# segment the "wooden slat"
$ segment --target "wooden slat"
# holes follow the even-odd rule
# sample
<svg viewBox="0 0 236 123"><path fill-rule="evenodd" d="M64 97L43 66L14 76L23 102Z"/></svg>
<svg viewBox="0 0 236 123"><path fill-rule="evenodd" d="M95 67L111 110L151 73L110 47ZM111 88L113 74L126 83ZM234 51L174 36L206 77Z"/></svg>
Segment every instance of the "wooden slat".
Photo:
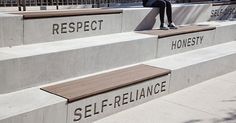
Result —
<svg viewBox="0 0 236 123"><path fill-rule="evenodd" d="M72 102L85 98L96 95L102 93L128 86L130 85L139 83L143 81L158 77L169 74L170 70L154 67L146 65L138 65L136 66L127 68L114 71L94 76L81 79L73 81L55 85L50 86L42 88L41 89L53 94L66 98L68 102Z"/></svg>
<svg viewBox="0 0 236 123"><path fill-rule="evenodd" d="M109 14L117 14L122 13L122 10L120 9L105 9L89 8L91 9L86 9L72 10L56 11L49 11L33 12L25 12L11 13L14 14L18 14L23 15L23 18L26 19L32 19L47 18L62 17L73 16L77 16L92 15Z"/></svg>
<svg viewBox="0 0 236 123"><path fill-rule="evenodd" d="M207 26L201 26L193 25L191 26L187 26L179 27L178 29L162 30L152 30L142 31L138 31L138 33L153 35L158 35L158 38L163 38L172 36L185 34L197 32L212 30L213 30L217 27Z"/></svg>
<svg viewBox="0 0 236 123"><path fill-rule="evenodd" d="M228 5L232 5L236 4L236 1L228 1L224 2L219 2L211 4L214 6L219 6Z"/></svg>

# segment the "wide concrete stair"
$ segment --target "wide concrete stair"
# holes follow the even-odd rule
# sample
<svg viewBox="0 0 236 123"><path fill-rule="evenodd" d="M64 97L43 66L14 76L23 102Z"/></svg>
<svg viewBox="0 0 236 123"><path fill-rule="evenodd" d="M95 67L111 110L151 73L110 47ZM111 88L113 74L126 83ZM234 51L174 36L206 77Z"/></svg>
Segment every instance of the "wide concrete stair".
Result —
<svg viewBox="0 0 236 123"><path fill-rule="evenodd" d="M158 21L155 24L155 17L158 13L158 9L143 8L105 9L77 10L36 12L7 14L0 14L0 19L3 23L1 30L3 36L0 40L1 44L0 53L0 123L69 123L92 122L121 111L141 104L154 99L177 91L210 79L236 70L236 34L235 36L236 25L235 21L207 21L211 19L212 5L192 5L175 5L173 11L176 15L175 19L178 24L183 24L176 30L163 31L156 29ZM4 24L10 23L15 24L16 30L15 36L9 35L13 28ZM187 18L181 18L176 14L187 9L190 13L183 13ZM191 14L193 10L198 10L202 14L198 16Z"/></svg>

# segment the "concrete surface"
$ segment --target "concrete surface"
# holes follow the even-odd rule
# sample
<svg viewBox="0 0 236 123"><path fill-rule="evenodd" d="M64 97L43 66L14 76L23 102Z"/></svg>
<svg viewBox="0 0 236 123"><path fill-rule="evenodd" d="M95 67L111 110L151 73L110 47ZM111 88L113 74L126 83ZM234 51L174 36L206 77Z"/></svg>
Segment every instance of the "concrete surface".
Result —
<svg viewBox="0 0 236 123"><path fill-rule="evenodd" d="M190 33L181 35L167 37L158 39L157 52L157 58L163 57L175 54L189 51L197 49L211 46L215 44L214 35L215 37L215 30L212 30L208 31L203 31L194 33Z"/></svg>
<svg viewBox="0 0 236 123"><path fill-rule="evenodd" d="M174 21L176 25L190 24L202 22L208 21L210 17L210 12L211 8L212 8L210 4L173 4L173 8L172 12L173 16L173 23Z"/></svg>
<svg viewBox="0 0 236 123"><path fill-rule="evenodd" d="M121 112L94 122L97 123L142 123L201 123L235 123L236 121L236 71L211 79L202 83L174 93L154 100L138 106Z"/></svg>
<svg viewBox="0 0 236 123"><path fill-rule="evenodd" d="M149 30L155 28L159 28L159 23L160 25L159 18L159 13L157 8L148 8L144 7L146 8L123 8L123 12L122 29L123 32L135 31L144 30Z"/></svg>
<svg viewBox="0 0 236 123"><path fill-rule="evenodd" d="M230 4L232 5L228 5L212 6L210 10L211 15L210 13L210 19L209 19L210 21L217 20L228 20L235 19L236 17L236 5L234 4Z"/></svg>
<svg viewBox="0 0 236 123"><path fill-rule="evenodd" d="M166 76L159 77L149 80L133 85L129 86L119 89L104 93L94 96L90 97L71 103L68 104L68 114L67 123L89 123L96 120L116 113L121 111L141 104L154 99L168 94L169 84L170 75L164 75ZM152 94L149 93L148 88L152 90Z"/></svg>
<svg viewBox="0 0 236 123"><path fill-rule="evenodd" d="M209 25L214 26L216 27L214 39L215 39L213 43L216 44L225 43L231 41L236 40L235 29L236 31L236 21L225 20L223 21L217 21L203 22L198 24L201 25Z"/></svg>
<svg viewBox="0 0 236 123"><path fill-rule="evenodd" d="M34 19L30 19L24 20L24 43L26 44L39 43L62 40L79 38L84 37L88 37L98 35L102 35L114 33L120 33L121 31L122 19L122 14L106 14L102 15L97 15L83 16L61 17L54 18Z"/></svg>
<svg viewBox="0 0 236 123"><path fill-rule="evenodd" d="M1 94L0 97L0 123L66 123L66 118L67 108L66 104L67 100L63 98L53 95L43 91L38 88L29 88L31 89L26 89L21 91L5 94Z"/></svg>
<svg viewBox="0 0 236 123"><path fill-rule="evenodd" d="M23 43L23 22L22 18L24 18L20 15L16 15L0 13L0 47L9 47L17 45L22 45Z"/></svg>
<svg viewBox="0 0 236 123"><path fill-rule="evenodd" d="M5 93L14 91L30 87L71 78L93 73L105 70L123 66L137 63L155 58L156 52L156 46L157 44L156 37L151 36L142 34L131 33L125 33L93 37L53 42L29 45L20 46L9 48L0 48L0 70L0 82L1 84L0 89L0 93Z"/></svg>
<svg viewBox="0 0 236 123"><path fill-rule="evenodd" d="M212 78L225 74L232 71L236 70L236 41L232 41L232 42L222 44L209 47L195 50L171 56L160 58L146 63L149 65L152 65L158 67L164 68L172 70L171 74L170 87L170 91L171 93L176 91L190 86L206 80Z"/></svg>

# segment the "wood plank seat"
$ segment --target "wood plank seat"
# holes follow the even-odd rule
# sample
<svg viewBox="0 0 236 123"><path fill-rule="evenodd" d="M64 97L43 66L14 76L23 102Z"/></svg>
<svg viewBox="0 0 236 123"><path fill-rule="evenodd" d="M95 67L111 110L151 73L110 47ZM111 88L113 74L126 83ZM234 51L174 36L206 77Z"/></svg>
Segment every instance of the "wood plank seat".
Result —
<svg viewBox="0 0 236 123"><path fill-rule="evenodd" d="M56 11L48 11L32 12L26 12L10 13L13 14L18 14L23 15L23 18L26 19L31 19L48 18L60 17L75 16L79 16L92 15L109 14L117 14L122 13L123 10L119 9L111 9L90 8L91 9L86 9L72 10Z"/></svg>
<svg viewBox="0 0 236 123"><path fill-rule="evenodd" d="M203 31L207 31L216 29L216 27L209 26L205 25L193 25L189 26L184 26L177 28L179 29L164 30L154 29L154 30L138 31L138 33L153 35L158 35L158 38L163 38L173 36L185 34L199 32Z"/></svg>
<svg viewBox="0 0 236 123"><path fill-rule="evenodd" d="M226 2L222 1L224 2L217 2L212 4L212 6L218 6L227 5L231 5L236 4L236 1L224 1Z"/></svg>
<svg viewBox="0 0 236 123"><path fill-rule="evenodd" d="M139 65L135 66L106 73L101 74L90 77L85 78L73 81L55 85L50 86L42 88L41 89L50 93L63 97L67 99L69 103L72 102L85 98L103 93L107 92L124 87L135 84L137 84L143 81L166 75L170 73L170 70L154 67L146 65Z"/></svg>

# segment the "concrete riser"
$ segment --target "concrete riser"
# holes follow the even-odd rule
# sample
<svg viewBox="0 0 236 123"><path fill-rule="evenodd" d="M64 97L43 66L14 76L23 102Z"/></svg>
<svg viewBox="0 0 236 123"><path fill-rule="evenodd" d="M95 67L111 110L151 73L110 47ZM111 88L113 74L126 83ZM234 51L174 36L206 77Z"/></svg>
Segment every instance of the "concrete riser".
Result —
<svg viewBox="0 0 236 123"><path fill-rule="evenodd" d="M195 33L191 33L187 34L174 36L158 39L157 54L157 58L163 57L175 54L184 52L189 51L196 49L207 47L216 44L214 39L215 37L215 30L211 30L209 31L204 31Z"/></svg>
<svg viewBox="0 0 236 123"><path fill-rule="evenodd" d="M121 22L122 14L110 14L106 15L98 15L88 16L66 17L57 18L39 19L30 19L24 20L24 44L43 43L43 42L58 41L62 40L78 38L94 36L98 35L102 35L114 33L120 33L121 31L121 27L122 23ZM36 31L31 31L34 30Z"/></svg>
<svg viewBox="0 0 236 123"><path fill-rule="evenodd" d="M115 90L105 93L90 97L71 103L68 104L67 121L67 123L74 123L78 122L82 123L91 122L105 117L113 114L142 104L146 102L162 96L168 94L169 88L169 83L170 75L166 75L161 77L156 78L137 84L122 88L122 89ZM153 93L148 93L148 88L153 91L151 92Z"/></svg>
<svg viewBox="0 0 236 123"><path fill-rule="evenodd" d="M212 60L211 60L197 64L186 67L180 69L172 70L171 74L170 87L170 93L176 92L177 91L188 87L199 83L212 78L228 73L236 70L236 54L234 54L220 58Z"/></svg>
<svg viewBox="0 0 236 123"><path fill-rule="evenodd" d="M27 54L31 52L36 52L41 53L36 50L41 49L44 54L36 54L28 56L20 57L16 57L12 59L4 60L0 60L0 78L1 84L0 89L0 93L6 93L38 85L49 83L66 79L76 77L101 71L114 68L137 63L149 60L154 59L156 54L156 47L157 43L155 38L144 38L131 41L125 41L116 43L108 44L112 40L108 40L107 44L102 45L100 44L93 46L68 50L64 51L55 51L52 49L56 49L52 43L52 47L47 48L42 46L33 48L30 51L26 49L21 55ZM69 46L75 45L80 46L80 42L76 41L78 44L69 44ZM49 52L44 52L48 50L46 49L53 50ZM87 44L90 45L90 43Z"/></svg>

